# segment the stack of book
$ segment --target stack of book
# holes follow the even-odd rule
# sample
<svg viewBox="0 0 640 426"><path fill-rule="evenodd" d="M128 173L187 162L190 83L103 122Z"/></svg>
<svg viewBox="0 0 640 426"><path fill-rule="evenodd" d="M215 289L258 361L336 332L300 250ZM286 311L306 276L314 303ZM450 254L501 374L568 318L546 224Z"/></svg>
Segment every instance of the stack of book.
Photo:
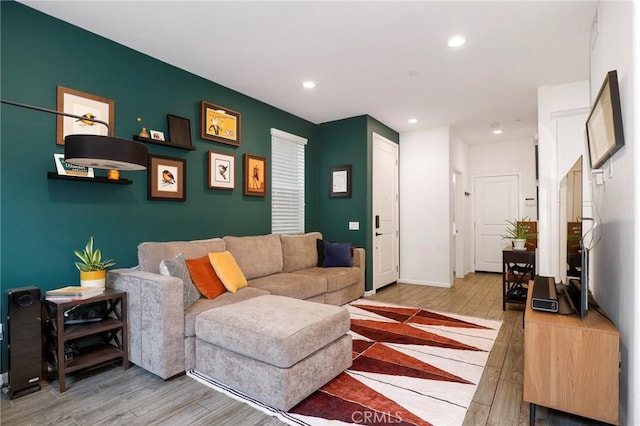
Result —
<svg viewBox="0 0 640 426"><path fill-rule="evenodd" d="M103 294L104 288L74 286L73 286L68 286L62 288L46 291L46 300L53 301L67 301L82 300Z"/></svg>

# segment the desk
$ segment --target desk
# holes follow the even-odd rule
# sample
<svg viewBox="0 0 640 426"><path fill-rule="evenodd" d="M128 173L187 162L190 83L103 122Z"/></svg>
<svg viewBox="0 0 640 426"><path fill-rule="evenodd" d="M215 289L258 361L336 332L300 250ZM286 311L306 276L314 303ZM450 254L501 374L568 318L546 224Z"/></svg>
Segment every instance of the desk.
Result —
<svg viewBox="0 0 640 426"><path fill-rule="evenodd" d="M523 400L531 404L530 417L530 424L534 425L536 404L613 424L618 424L619 399L619 333L612 322L594 309L590 309L587 316L581 319L576 316L551 313L532 310L530 302L534 284L530 281L525 313L524 344L524 377Z"/></svg>
<svg viewBox="0 0 640 426"><path fill-rule="evenodd" d="M524 304L526 301L528 284L535 274L536 264L536 255L535 250L516 251L510 246L503 248L503 291L502 306L504 311L506 307L506 303L515 303Z"/></svg>

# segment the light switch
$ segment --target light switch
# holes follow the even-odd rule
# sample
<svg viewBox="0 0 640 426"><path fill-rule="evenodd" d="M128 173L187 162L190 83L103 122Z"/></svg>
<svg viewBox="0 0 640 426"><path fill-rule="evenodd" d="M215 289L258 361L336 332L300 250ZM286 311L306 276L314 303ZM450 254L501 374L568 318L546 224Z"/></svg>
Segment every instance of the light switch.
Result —
<svg viewBox="0 0 640 426"><path fill-rule="evenodd" d="M359 222L349 222L349 230L359 230Z"/></svg>

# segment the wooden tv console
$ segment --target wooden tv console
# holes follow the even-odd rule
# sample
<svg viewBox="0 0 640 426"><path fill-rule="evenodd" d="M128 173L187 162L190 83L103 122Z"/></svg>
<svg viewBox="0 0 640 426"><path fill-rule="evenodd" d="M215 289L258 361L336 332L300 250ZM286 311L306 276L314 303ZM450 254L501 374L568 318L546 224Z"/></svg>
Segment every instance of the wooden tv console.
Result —
<svg viewBox="0 0 640 426"><path fill-rule="evenodd" d="M585 417L617 425L619 421L619 332L611 321L595 309L590 309L587 316L581 319L574 315L564 315L531 310L531 300L534 282L532 280L529 284L524 323L524 380L523 401L531 403L530 424L533 425L535 420L535 406L540 405Z"/></svg>

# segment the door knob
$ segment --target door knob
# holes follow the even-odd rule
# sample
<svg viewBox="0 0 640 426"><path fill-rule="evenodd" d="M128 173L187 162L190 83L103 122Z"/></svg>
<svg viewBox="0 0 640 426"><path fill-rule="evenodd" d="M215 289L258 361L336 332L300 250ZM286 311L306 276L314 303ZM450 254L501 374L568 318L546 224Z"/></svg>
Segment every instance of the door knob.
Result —
<svg viewBox="0 0 640 426"><path fill-rule="evenodd" d="M375 235L375 236L379 236L384 234L380 233L376 232Z"/></svg>

